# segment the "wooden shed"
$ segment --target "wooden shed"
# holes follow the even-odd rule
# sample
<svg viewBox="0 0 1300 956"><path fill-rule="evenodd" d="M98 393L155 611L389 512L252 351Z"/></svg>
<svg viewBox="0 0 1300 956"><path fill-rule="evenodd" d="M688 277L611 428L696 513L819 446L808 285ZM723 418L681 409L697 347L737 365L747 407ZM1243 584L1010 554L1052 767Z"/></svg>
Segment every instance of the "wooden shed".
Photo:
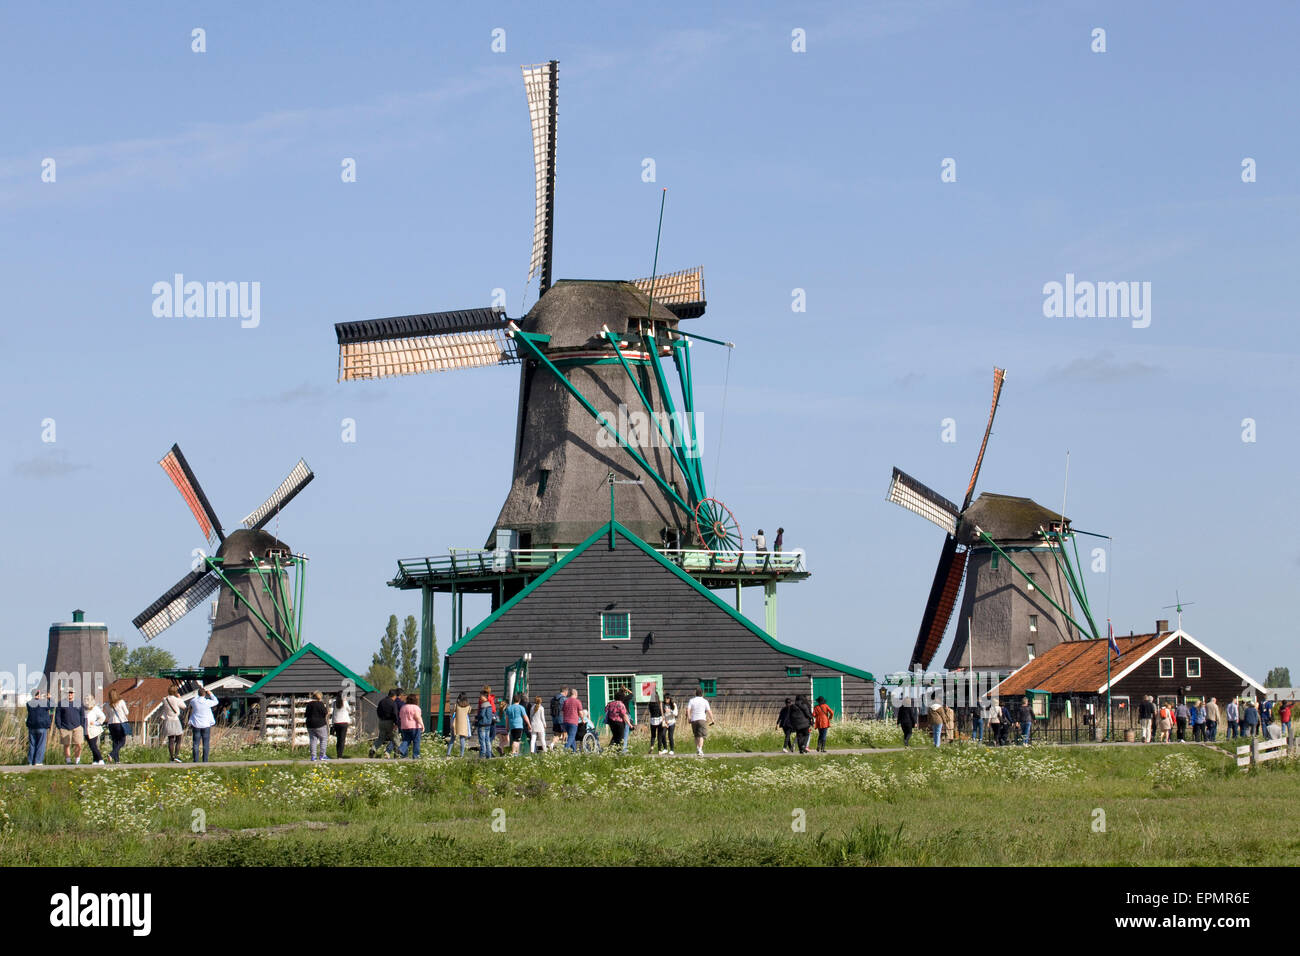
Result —
<svg viewBox="0 0 1300 956"><path fill-rule="evenodd" d="M304 711L312 692L319 691L327 700L342 690L353 702L353 714L361 709L355 704L361 695L375 691L373 686L312 643L307 643L247 690L248 695L261 695L261 735L266 742L304 747L308 742Z"/></svg>
<svg viewBox="0 0 1300 956"><path fill-rule="evenodd" d="M781 643L617 521L598 530L449 648L444 661L443 700L453 700L462 692L473 701L484 683L505 692L507 671L520 672L529 694L548 700L563 686L578 686L583 703L596 715L602 714L605 702L622 686L634 692L639 703L648 699L643 689L654 684L682 704L700 690L720 713L739 708L769 713L773 723L785 696L825 697L838 716L872 716L875 695L874 678L867 672Z"/></svg>

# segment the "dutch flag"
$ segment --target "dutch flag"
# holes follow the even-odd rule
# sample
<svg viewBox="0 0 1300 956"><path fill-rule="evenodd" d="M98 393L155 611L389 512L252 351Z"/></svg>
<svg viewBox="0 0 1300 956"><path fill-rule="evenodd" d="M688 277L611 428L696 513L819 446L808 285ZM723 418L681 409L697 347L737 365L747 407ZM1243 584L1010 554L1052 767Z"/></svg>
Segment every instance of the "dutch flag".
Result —
<svg viewBox="0 0 1300 956"><path fill-rule="evenodd" d="M1108 639L1110 647L1117 659L1121 654L1121 652L1114 635L1113 631L1113 627L1110 619L1108 619Z"/></svg>

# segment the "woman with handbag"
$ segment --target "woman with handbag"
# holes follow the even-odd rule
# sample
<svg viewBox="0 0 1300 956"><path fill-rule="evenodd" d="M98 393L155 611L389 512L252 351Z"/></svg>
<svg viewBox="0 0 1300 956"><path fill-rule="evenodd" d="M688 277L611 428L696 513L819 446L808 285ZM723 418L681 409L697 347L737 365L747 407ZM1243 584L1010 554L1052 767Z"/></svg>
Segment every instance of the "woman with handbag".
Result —
<svg viewBox="0 0 1300 956"><path fill-rule="evenodd" d="M667 751L668 755L674 755L674 747L675 725L677 721L678 709L672 697L669 695L664 697L662 705L663 733L666 739ZM660 753L665 752L661 749Z"/></svg>
<svg viewBox="0 0 1300 956"><path fill-rule="evenodd" d="M129 714L127 705L117 690L110 689L108 699L109 706L106 712L106 720L112 745L110 757L115 763L120 763L120 752L125 740L129 727L127 722Z"/></svg>
<svg viewBox="0 0 1300 956"><path fill-rule="evenodd" d="M347 698L341 690L334 698L333 705L331 729L335 739L337 758L342 759L344 755L346 737L351 724L350 706Z"/></svg>

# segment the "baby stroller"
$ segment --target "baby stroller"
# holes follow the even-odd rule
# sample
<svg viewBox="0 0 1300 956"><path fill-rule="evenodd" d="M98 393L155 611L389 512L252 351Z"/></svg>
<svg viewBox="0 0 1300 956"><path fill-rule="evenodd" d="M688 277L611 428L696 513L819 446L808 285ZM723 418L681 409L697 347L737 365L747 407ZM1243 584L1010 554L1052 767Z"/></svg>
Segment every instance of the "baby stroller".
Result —
<svg viewBox="0 0 1300 956"><path fill-rule="evenodd" d="M576 732L575 741L577 748L584 752L589 752L601 753L602 749L596 727L590 718L589 712L585 709L580 712L580 721Z"/></svg>

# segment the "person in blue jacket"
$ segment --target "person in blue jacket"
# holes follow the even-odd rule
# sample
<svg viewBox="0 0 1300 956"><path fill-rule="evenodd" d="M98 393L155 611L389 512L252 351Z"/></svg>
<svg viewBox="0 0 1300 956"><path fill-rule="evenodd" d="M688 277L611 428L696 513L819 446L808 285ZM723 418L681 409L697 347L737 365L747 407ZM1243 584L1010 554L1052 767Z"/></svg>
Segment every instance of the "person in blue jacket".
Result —
<svg viewBox="0 0 1300 956"><path fill-rule="evenodd" d="M27 761L29 765L39 765L44 764L49 732L53 718L53 711L47 694L38 689L27 703L26 725L28 733L28 748Z"/></svg>
<svg viewBox="0 0 1300 956"><path fill-rule="evenodd" d="M79 763L84 739L83 727L85 720L84 710L76 701L75 692L70 689L67 693L67 700L59 704L56 710L54 726L58 731L59 743L63 747L66 764Z"/></svg>

